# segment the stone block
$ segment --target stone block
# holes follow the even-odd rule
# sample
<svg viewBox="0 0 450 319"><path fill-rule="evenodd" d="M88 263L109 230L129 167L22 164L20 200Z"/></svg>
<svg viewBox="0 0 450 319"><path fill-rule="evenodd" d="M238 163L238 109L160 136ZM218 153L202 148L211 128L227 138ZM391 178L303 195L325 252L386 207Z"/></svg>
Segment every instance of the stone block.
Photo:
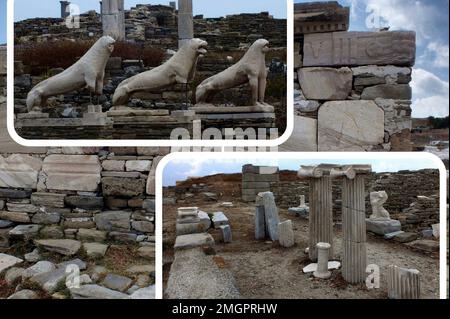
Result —
<svg viewBox="0 0 450 319"><path fill-rule="evenodd" d="M200 233L202 234L191 234L187 235L177 236L174 248L176 250L183 250L190 249L198 247L211 247L215 245L214 240L211 235L204 233Z"/></svg>
<svg viewBox="0 0 450 319"><path fill-rule="evenodd" d="M294 129L293 133L287 141L283 144L280 147L282 151L286 151L311 152L318 152L318 121L307 117L299 116L294 116Z"/></svg>
<svg viewBox="0 0 450 319"><path fill-rule="evenodd" d="M133 221L131 224L133 229L139 232L146 233L153 233L155 229L154 225L152 222L144 221Z"/></svg>
<svg viewBox="0 0 450 319"><path fill-rule="evenodd" d="M133 197L143 195L145 188L145 180L141 179L124 178L104 177L103 176L102 181L103 196L116 196Z"/></svg>
<svg viewBox="0 0 450 319"><path fill-rule="evenodd" d="M415 36L415 32L405 31L394 31L392 32L342 32L326 33L306 34L304 40L304 55L303 64L305 67L314 66L349 66L382 65L413 66L415 62L416 49Z"/></svg>
<svg viewBox="0 0 450 319"><path fill-rule="evenodd" d="M31 196L31 203L37 206L63 208L65 207L64 200L66 196L65 194L45 193L33 193Z"/></svg>
<svg viewBox="0 0 450 319"><path fill-rule="evenodd" d="M76 236L78 240L85 242L102 242L106 240L107 238L107 233L104 231L102 231L94 229L79 229Z"/></svg>
<svg viewBox="0 0 450 319"><path fill-rule="evenodd" d="M94 220L96 225L99 230L108 231L129 231L131 226L130 222L131 214L130 212L122 211L113 211L109 212L105 212L94 215Z"/></svg>
<svg viewBox="0 0 450 319"><path fill-rule="evenodd" d="M308 100L346 100L351 93L353 81L352 71L348 67L338 68L313 67L311 68L301 68L298 72L299 82L303 93Z"/></svg>
<svg viewBox="0 0 450 319"><path fill-rule="evenodd" d="M0 273L23 262L23 260L19 258L9 255L1 253L0 254Z"/></svg>
<svg viewBox="0 0 450 319"><path fill-rule="evenodd" d="M374 101L336 101L334 102L327 102L320 107L318 117L318 141L319 151L369 151L375 146L384 143L384 112Z"/></svg>
<svg viewBox="0 0 450 319"><path fill-rule="evenodd" d="M293 229L292 222L291 220L288 220L284 222L280 222L278 225L279 243L282 247L289 248L295 245L295 242Z"/></svg>
<svg viewBox="0 0 450 319"><path fill-rule="evenodd" d="M126 171L147 172L149 172L151 169L152 165L152 161L150 160L134 160L132 161L127 161L125 165L126 169Z"/></svg>
<svg viewBox="0 0 450 319"><path fill-rule="evenodd" d="M103 209L104 206L103 197L85 196L70 196L66 197L65 202L68 206L88 210L99 210Z"/></svg>
<svg viewBox="0 0 450 319"><path fill-rule="evenodd" d="M361 97L362 100L374 100L378 98L384 99L405 100L412 100L412 88L407 84L381 84L374 86L368 87L363 90Z"/></svg>
<svg viewBox="0 0 450 319"><path fill-rule="evenodd" d="M17 212L1 211L0 212L0 219L20 223L30 223L31 221L30 217L29 217L28 213Z"/></svg>
<svg viewBox="0 0 450 319"><path fill-rule="evenodd" d="M32 204L13 203L7 203L7 207L9 211L14 212L33 213L35 213L39 211L38 207Z"/></svg>
<svg viewBox="0 0 450 319"><path fill-rule="evenodd" d="M106 160L102 162L102 166L104 170L109 171L124 171L125 169L125 161L113 160Z"/></svg>
<svg viewBox="0 0 450 319"><path fill-rule="evenodd" d="M46 176L45 185L47 189L52 190L79 191L96 192L101 179L100 173L102 169L99 161L98 156L86 155L50 155L45 158L43 166L43 172Z"/></svg>
<svg viewBox="0 0 450 319"><path fill-rule="evenodd" d="M229 225L229 221L228 219L223 212L216 212L214 213L213 214L212 221L214 228L218 229L221 226L225 225Z"/></svg>
<svg viewBox="0 0 450 319"><path fill-rule="evenodd" d="M55 252L67 256L72 256L76 254L81 248L81 244L79 241L68 239L50 239L46 240L35 240L35 244L39 247L46 250L51 252Z"/></svg>
<svg viewBox="0 0 450 319"><path fill-rule="evenodd" d="M384 220L370 219L366 219L366 227L367 231L383 236L390 233L396 232L401 230L401 225L400 221L396 220Z"/></svg>
<svg viewBox="0 0 450 319"><path fill-rule="evenodd" d="M6 158L0 155L0 187L9 188L13 188L36 189L38 180L38 174L42 167L42 160L28 155L14 154Z"/></svg>
<svg viewBox="0 0 450 319"><path fill-rule="evenodd" d="M223 225L219 227L222 233L222 238L224 243L231 243L232 241L232 234L230 225Z"/></svg>
<svg viewBox="0 0 450 319"><path fill-rule="evenodd" d="M347 31L349 27L350 17L350 8L341 6L341 5L334 1L330 1L326 2L317 2L295 3L294 8L294 15L295 35L325 32Z"/></svg>
<svg viewBox="0 0 450 319"><path fill-rule="evenodd" d="M33 215L32 219L31 219L33 223L38 224L46 224L44 225L58 224L60 220L60 214L56 213L38 213Z"/></svg>

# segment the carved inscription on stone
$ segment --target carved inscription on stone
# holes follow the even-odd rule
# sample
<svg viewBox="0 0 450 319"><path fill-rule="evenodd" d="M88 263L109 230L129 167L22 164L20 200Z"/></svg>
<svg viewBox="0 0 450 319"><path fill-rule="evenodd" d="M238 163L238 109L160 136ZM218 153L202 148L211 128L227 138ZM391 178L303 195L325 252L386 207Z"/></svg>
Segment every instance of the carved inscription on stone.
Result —
<svg viewBox="0 0 450 319"><path fill-rule="evenodd" d="M387 65L414 66L416 49L415 40L415 32L405 31L395 31L393 32L338 32L332 33L310 34L305 35L304 52L304 66L341 66L345 65L349 66L368 65Z"/></svg>

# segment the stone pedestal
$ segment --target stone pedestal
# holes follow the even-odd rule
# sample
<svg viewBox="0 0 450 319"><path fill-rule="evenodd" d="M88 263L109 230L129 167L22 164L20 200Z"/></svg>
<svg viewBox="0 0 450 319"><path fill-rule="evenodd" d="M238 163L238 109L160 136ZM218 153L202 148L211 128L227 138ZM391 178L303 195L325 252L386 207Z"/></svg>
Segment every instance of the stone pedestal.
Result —
<svg viewBox="0 0 450 319"><path fill-rule="evenodd" d="M193 11L193 7L192 0L178 0L178 28L179 48L181 48L186 42L194 37Z"/></svg>
<svg viewBox="0 0 450 319"><path fill-rule="evenodd" d="M388 297L391 299L420 299L420 272L415 269L407 269L398 267L394 265L390 265L388 268L387 280L388 282Z"/></svg>
<svg viewBox="0 0 450 319"><path fill-rule="evenodd" d="M323 279L327 279L331 277L331 273L328 269L329 251L331 247L331 245L327 243L319 243L316 245L318 257L317 270L313 273L314 277Z"/></svg>
<svg viewBox="0 0 450 319"><path fill-rule="evenodd" d="M343 239L343 248L342 275L347 282L354 284L364 282L366 277L366 268L367 264L366 249L366 235L365 212L365 198L364 175L356 175L355 179L343 178L342 201Z"/></svg>
<svg viewBox="0 0 450 319"><path fill-rule="evenodd" d="M124 0L103 0L101 8L103 31L103 35L112 36L116 41L121 41L125 40L125 23L124 4Z"/></svg>

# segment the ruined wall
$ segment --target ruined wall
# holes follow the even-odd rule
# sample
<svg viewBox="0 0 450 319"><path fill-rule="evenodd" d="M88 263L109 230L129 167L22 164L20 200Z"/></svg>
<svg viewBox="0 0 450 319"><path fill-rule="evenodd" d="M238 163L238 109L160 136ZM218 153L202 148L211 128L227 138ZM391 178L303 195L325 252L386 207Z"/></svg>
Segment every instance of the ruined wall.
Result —
<svg viewBox="0 0 450 319"><path fill-rule="evenodd" d="M329 2L322 4L296 4L295 23L296 36L295 49L295 97L296 125L302 126L296 138L303 149L313 151L411 151L411 105L412 91L409 85L416 52L414 32L393 31L359 32L348 32L349 10L340 6L337 2Z"/></svg>
<svg viewBox="0 0 450 319"><path fill-rule="evenodd" d="M148 241L154 242L155 186L154 176L158 162L170 150L161 148L51 148L44 154L0 154L0 200L1 246L6 247L16 238L11 230L20 225L36 225L39 230L31 235L35 237L46 238L69 238L83 240L92 236L99 236L106 240L129 243Z"/></svg>
<svg viewBox="0 0 450 319"><path fill-rule="evenodd" d="M208 41L212 50L223 51L231 51L236 50L262 37L270 41L273 47L286 47L286 19L275 19L266 12L256 14L240 14L223 17L205 19L201 16L194 17L194 29L195 37L199 37ZM176 50L178 46L178 12L169 6L140 4L125 11L126 39L132 41L158 48ZM87 40L101 37L103 33L101 19L101 15L93 11L80 15L80 29L68 29L65 25L63 20L58 18L38 18L15 22L15 35L17 44L23 44L50 41L55 39L62 40L66 39L73 40Z"/></svg>
<svg viewBox="0 0 450 319"><path fill-rule="evenodd" d="M439 170L421 170L419 171L402 171L395 173L374 173L366 178L366 213L368 217L371 213L371 207L369 199L370 192L377 191L386 191L389 197L384 207L390 212L391 218L400 220L404 229L411 229L420 230L428 228L433 224L439 223ZM307 181L293 180L281 180L273 189L278 205L284 208L295 207L300 204L299 195L305 195L308 203L309 191L309 185ZM342 182L339 180L333 180L333 210L335 220L341 220L342 190Z"/></svg>

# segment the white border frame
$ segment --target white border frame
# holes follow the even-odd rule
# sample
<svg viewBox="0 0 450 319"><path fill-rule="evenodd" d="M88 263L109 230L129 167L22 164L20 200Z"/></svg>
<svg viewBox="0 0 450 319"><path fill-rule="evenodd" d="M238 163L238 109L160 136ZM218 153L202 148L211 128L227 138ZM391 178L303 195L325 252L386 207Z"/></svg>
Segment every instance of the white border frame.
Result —
<svg viewBox="0 0 450 319"><path fill-rule="evenodd" d="M170 162L177 159L185 159L190 157L194 158L198 156L205 157L212 159L258 159L277 160L296 159L299 161L310 159L321 160L343 160L347 159L364 161L365 160L382 159L387 161L393 158L410 161L412 153L309 153L254 153L173 153L163 158L158 165L156 173L156 260L156 299L163 299L163 249L162 245L163 239L163 176L166 165ZM447 297L447 234L447 216L446 212L447 202L447 174L446 169L442 161L436 156L432 154L423 152L424 153L414 153L415 159L421 160L421 158L433 161L440 172L440 221L445 221L440 223L440 234L445 234L440 239L440 299L446 299Z"/></svg>
<svg viewBox="0 0 450 319"><path fill-rule="evenodd" d="M14 126L14 0L7 0L7 69L10 70L7 74L7 129L12 139L17 143L23 146L32 147L90 147L101 146L105 147L109 146L138 147L157 147L161 146L174 147L276 147L286 142L292 134L294 129L294 98L293 94L294 86L294 72L292 67L294 60L294 4L293 0L286 0L287 10L287 64L288 68L287 81L287 125L285 133L280 137L274 140L27 140L18 135Z"/></svg>

